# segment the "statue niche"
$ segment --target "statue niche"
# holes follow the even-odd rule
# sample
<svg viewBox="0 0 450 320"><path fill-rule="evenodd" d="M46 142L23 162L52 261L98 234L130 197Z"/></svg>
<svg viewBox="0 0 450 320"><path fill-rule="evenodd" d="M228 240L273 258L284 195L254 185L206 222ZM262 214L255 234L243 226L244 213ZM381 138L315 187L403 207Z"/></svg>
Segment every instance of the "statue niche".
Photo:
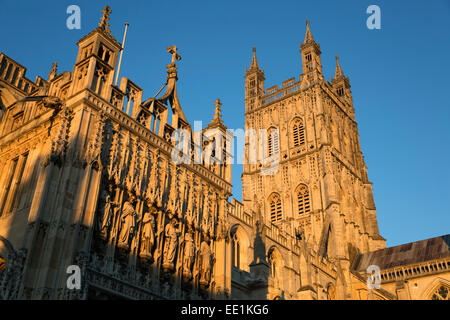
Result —
<svg viewBox="0 0 450 320"><path fill-rule="evenodd" d="M165 182L167 177L167 173L166 170L162 170L160 166L159 167L160 158L157 158L157 162L155 170L155 173L156 185L154 189L154 201L157 207L161 208L163 205L163 198L165 190Z"/></svg>
<svg viewBox="0 0 450 320"><path fill-rule="evenodd" d="M166 225L165 230L165 240L163 252L163 256L164 258L162 266L165 272L170 272L174 270L174 264L178 242L178 238L179 232L177 228L177 221L174 217L170 222L170 223Z"/></svg>
<svg viewBox="0 0 450 320"><path fill-rule="evenodd" d="M209 237L205 236L200 246L199 254L200 264L199 262L200 280L200 286L204 288L207 288L210 282L211 274L211 268L212 256L210 247L208 243L209 241Z"/></svg>
<svg viewBox="0 0 450 320"><path fill-rule="evenodd" d="M120 231L118 239L118 247L122 249L129 250L129 245L134 235L136 228L136 222L137 214L134 207L136 200L134 196L130 196L128 201L124 203L120 217Z"/></svg>
<svg viewBox="0 0 450 320"><path fill-rule="evenodd" d="M112 219L117 208L117 204L113 200L113 185L110 185L102 191L101 199L103 204L100 211L100 214L97 220L97 227L99 234L102 239L106 240L111 225Z"/></svg>
<svg viewBox="0 0 450 320"><path fill-rule="evenodd" d="M184 237L184 241L183 270L183 275L185 280L190 280L192 277L192 267L194 260L195 248L195 244L193 238L193 232L192 227L189 226L189 230L185 233Z"/></svg>
<svg viewBox="0 0 450 320"><path fill-rule="evenodd" d="M142 219L142 223L141 246L139 255L143 260L148 260L152 258L152 250L155 240L155 216L157 212L156 208L150 207L149 211L145 213Z"/></svg>

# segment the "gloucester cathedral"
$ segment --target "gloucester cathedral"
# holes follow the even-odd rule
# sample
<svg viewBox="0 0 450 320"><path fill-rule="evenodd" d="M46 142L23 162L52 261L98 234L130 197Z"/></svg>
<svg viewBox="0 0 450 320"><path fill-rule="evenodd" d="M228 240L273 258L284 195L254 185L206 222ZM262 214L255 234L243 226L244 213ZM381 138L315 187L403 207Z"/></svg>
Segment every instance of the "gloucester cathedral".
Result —
<svg viewBox="0 0 450 320"><path fill-rule="evenodd" d="M175 46L167 48L167 75L160 75L163 87L147 93L129 78L114 79L122 46L109 30L110 8L106 7L98 27L77 42L78 50L72 70L59 72L55 62L46 78L38 76L32 81L26 77L26 67L0 52L0 299L315 299L384 299L450 299L450 235L389 247L379 231L373 194L360 144L350 83L337 58L334 76L330 81L323 79L320 48L307 22L305 39L300 42L302 74L266 89L264 71L259 67L255 48L245 78L245 132L268 132L260 135L245 134L241 201L232 198L232 163L230 134L221 117L222 105L219 99L211 102L211 122L196 133L188 121L177 95L178 64L181 59ZM273 161L257 160L255 144ZM80 276L77 286L69 286L71 270Z"/></svg>

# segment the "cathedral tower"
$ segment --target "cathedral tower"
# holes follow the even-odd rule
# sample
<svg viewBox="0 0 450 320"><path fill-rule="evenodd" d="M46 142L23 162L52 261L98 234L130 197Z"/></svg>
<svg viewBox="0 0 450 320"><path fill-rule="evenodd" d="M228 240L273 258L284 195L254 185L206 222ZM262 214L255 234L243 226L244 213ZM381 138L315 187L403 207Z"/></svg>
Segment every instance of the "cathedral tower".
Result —
<svg viewBox="0 0 450 320"><path fill-rule="evenodd" d="M259 70L254 51L250 69L246 72L245 119L246 130L266 130L266 135L258 134L258 145L280 153L278 169L272 174L263 173L264 166L259 162L255 165L248 162L252 150L246 142L246 160L242 177L244 206L246 211L257 212L259 207L266 228L289 235L304 243L319 258L337 262L341 271L340 294L343 298L348 292L350 266L357 253L366 252L385 247L385 240L379 235L371 185L367 178L366 169L359 142L359 136L355 119L349 81L345 76L337 60L336 71L331 83L323 79L320 45L315 43L308 21L304 43L300 44L303 72L298 81L292 78L283 82L282 87L274 86L263 91L264 74ZM268 134L273 130L278 130L278 137Z"/></svg>

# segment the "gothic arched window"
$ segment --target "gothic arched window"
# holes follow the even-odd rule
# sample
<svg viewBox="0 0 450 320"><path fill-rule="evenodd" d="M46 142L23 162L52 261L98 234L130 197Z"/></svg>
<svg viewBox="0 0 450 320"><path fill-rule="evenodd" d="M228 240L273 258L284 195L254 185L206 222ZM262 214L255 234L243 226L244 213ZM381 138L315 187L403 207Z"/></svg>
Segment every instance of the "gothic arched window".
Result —
<svg viewBox="0 0 450 320"><path fill-rule="evenodd" d="M95 70L93 79L91 87L91 91L92 90L99 95L103 94L102 93L103 88L106 81L106 75L105 70L101 67L97 65L96 69Z"/></svg>
<svg viewBox="0 0 450 320"><path fill-rule="evenodd" d="M247 250L245 249L250 247L250 243L248 235L240 225L235 225L230 229L231 245L231 263L233 268L240 270L249 271L249 263L250 263Z"/></svg>
<svg viewBox="0 0 450 320"><path fill-rule="evenodd" d="M268 143L267 142L268 152L268 156L270 157L274 155L275 154L279 153L279 133L277 128L270 128L268 131L268 135L267 139Z"/></svg>
<svg viewBox="0 0 450 320"><path fill-rule="evenodd" d="M436 289L432 295L431 299L434 300L450 300L450 292L449 288L447 286L441 285Z"/></svg>
<svg viewBox="0 0 450 320"><path fill-rule="evenodd" d="M303 184L299 185L296 190L297 201L298 213L301 214L305 214L310 212L311 210L311 204L309 191L307 186Z"/></svg>
<svg viewBox="0 0 450 320"><path fill-rule="evenodd" d="M282 218L282 204L280 196L277 194L273 194L269 199L270 214L271 222L274 223L280 221Z"/></svg>
<svg viewBox="0 0 450 320"><path fill-rule="evenodd" d="M235 233L232 240L232 266L236 268L240 269L240 245L239 240L237 237L236 233Z"/></svg>
<svg viewBox="0 0 450 320"><path fill-rule="evenodd" d="M292 136L293 146L296 147L305 144L305 129L303 123L304 122L300 119L298 118L294 120L292 128Z"/></svg>
<svg viewBox="0 0 450 320"><path fill-rule="evenodd" d="M269 281L269 285L270 285L276 288L281 288L281 287L283 283L283 276L284 262L282 257L279 251L276 247L271 247L273 248L270 248L267 255L270 268Z"/></svg>

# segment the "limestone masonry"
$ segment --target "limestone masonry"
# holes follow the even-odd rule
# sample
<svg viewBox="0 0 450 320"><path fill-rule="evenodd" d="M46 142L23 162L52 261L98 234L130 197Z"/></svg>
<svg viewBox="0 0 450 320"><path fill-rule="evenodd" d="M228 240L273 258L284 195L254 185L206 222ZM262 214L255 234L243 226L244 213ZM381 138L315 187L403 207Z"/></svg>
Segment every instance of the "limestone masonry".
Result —
<svg viewBox="0 0 450 320"><path fill-rule="evenodd" d="M191 160L200 155L201 161L173 161L174 149L188 135L176 135L182 129L193 137L195 133L186 118L177 95L177 63L181 58L175 46L168 48L167 78L160 77L165 86L156 94L146 93L130 79L122 77L118 86L113 84L121 46L109 29L110 8L106 7L98 27L77 42L78 50L73 70L58 72L56 62L52 67L47 79L38 76L34 82L25 77L26 68L0 51L0 299L359 299L450 299L450 235L388 248L379 230L372 190L360 144L350 83L336 56L335 76L329 82L323 78L320 46L314 39L308 21L305 38L300 44L302 75L265 89L265 74L258 64L255 47L245 79L245 131L267 132L267 135L245 136L242 202L231 197L230 133L221 118L222 104L217 99L211 123L203 129L201 144L192 139L186 144L184 159ZM69 289L67 268L74 265L81 269L81 289ZM371 266L379 267L379 287L371 277ZM265 155L263 159L256 157L253 145Z"/></svg>

